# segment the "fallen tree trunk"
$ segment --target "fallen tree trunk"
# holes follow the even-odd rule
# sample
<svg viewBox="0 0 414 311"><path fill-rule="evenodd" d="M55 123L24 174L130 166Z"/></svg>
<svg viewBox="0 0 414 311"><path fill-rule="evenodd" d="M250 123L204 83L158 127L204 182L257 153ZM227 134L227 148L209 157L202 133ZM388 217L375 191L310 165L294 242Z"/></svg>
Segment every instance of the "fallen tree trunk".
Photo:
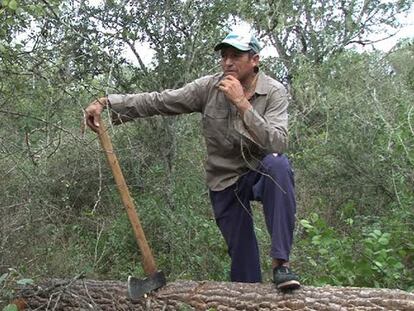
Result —
<svg viewBox="0 0 414 311"><path fill-rule="evenodd" d="M318 288L306 286L291 293L283 293L277 290L270 284L251 284L241 283L180 281L171 283L156 292L150 294L138 301L131 301L127 296L126 282L114 281L79 280L49 280L40 285L27 287L19 291L16 302L19 306L19 310L146 310L221 310L225 311L242 310L369 310L414 310L414 294L392 289L383 289L336 287L327 286Z"/></svg>

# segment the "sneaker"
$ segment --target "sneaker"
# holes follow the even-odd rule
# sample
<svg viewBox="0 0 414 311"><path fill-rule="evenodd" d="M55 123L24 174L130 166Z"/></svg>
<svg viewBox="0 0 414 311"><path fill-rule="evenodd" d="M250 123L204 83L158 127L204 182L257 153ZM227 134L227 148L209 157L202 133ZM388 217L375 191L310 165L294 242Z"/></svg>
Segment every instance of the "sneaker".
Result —
<svg viewBox="0 0 414 311"><path fill-rule="evenodd" d="M300 286L299 278L289 267L283 266L279 266L273 269L273 281L278 289L283 290L289 290L298 289Z"/></svg>

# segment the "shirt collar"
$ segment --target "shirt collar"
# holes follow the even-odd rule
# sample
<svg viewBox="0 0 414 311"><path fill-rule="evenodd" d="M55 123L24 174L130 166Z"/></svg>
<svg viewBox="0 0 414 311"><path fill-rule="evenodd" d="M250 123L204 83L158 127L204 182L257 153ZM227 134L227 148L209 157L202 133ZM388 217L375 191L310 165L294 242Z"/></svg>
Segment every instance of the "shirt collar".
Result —
<svg viewBox="0 0 414 311"><path fill-rule="evenodd" d="M256 85L255 93L259 94L260 95L267 95L270 89L270 85L267 83L266 82L266 75L261 71L260 71L256 74L258 74L258 77Z"/></svg>

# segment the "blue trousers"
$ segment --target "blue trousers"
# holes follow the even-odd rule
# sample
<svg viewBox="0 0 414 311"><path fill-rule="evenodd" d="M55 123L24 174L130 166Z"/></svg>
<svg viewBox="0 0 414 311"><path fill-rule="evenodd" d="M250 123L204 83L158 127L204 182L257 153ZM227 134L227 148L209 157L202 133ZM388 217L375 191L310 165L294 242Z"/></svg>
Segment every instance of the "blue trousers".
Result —
<svg viewBox="0 0 414 311"><path fill-rule="evenodd" d="M261 282L261 273L259 251L256 236L254 230L250 201L256 200L262 202L266 226L271 238L271 244L270 257L288 261L292 243L296 209L293 172L287 157L283 155L268 154L261 162L257 170L251 170L241 176L236 183L220 191L209 191L216 222L226 242L231 260L230 280L236 282Z"/></svg>

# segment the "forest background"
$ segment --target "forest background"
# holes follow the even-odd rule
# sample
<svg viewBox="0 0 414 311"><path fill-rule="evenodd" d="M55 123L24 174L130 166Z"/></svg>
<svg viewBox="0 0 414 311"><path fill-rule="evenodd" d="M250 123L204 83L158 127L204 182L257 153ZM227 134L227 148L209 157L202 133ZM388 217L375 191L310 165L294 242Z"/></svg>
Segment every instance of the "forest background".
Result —
<svg viewBox="0 0 414 311"><path fill-rule="evenodd" d="M12 295L12 285L30 283L45 277L71 277L81 274L88 278L124 280L130 274L143 275L138 250L114 182L94 133L88 130L82 135L83 110L90 101L107 93L130 93L177 88L198 77L219 71L218 58L211 50L235 24L243 21L249 24L261 40L276 50L280 57L266 57L262 62L262 70L284 83L290 93L290 145L288 154L295 169L298 209L292 261L304 284L383 287L414 291L414 38L402 40L388 52L374 50L363 52L355 47L366 47L374 34L386 37L384 30L399 30L398 16L412 8L413 1L346 0L262 1L235 1L231 0L107 1L99 3L77 0L51 0L33 1L1 0L0 11L0 275L1 305ZM156 117L138 120L120 127L110 127L110 133L156 260L169 279L228 280L229 263L224 242L214 221L204 180L205 147L200 131L200 116L195 114L176 117ZM253 214L262 254L264 281L270 281L269 241L258 203ZM151 63L142 61L142 42L154 51ZM126 47L134 58L126 57Z"/></svg>

